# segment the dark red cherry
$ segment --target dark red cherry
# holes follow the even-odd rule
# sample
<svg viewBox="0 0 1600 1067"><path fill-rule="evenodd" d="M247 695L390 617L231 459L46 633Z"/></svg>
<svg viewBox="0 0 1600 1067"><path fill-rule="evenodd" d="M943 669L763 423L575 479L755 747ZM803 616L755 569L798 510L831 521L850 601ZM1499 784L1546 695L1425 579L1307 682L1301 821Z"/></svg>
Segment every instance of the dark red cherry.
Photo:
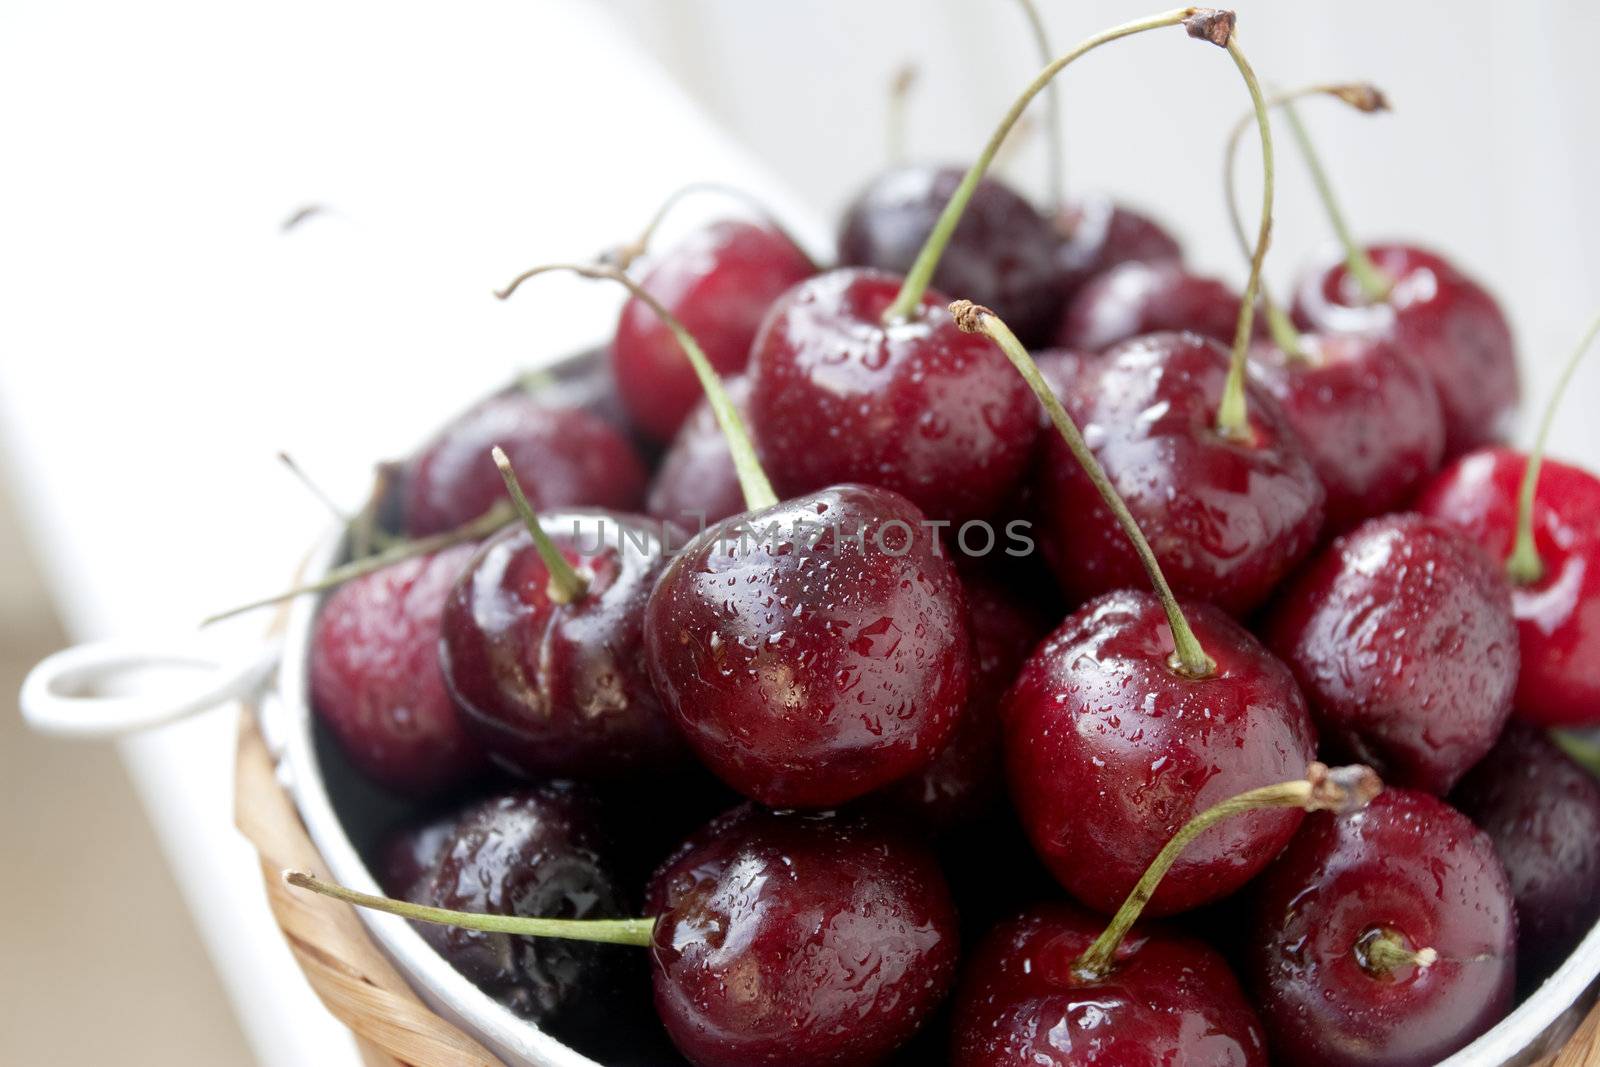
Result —
<svg viewBox="0 0 1600 1067"><path fill-rule="evenodd" d="M504 485L494 466L484 459L497 444L505 450L535 507L595 507L625 511L637 508L643 499L646 475L640 458L625 437L607 420L580 408L550 406L519 388L487 399L451 424L407 466L402 492L405 533L416 537L454 529L481 515L505 496Z"/></svg>
<svg viewBox="0 0 1600 1067"><path fill-rule="evenodd" d="M496 762L528 776L614 776L677 763L683 752L680 737L657 698L646 668L643 634L645 605L664 564L661 524L639 516L572 512L548 514L541 525L589 586L583 595L565 604L553 599L549 570L525 528L512 526L486 543L464 571L444 607L439 658L466 725ZM684 542L684 534L665 530L675 545Z"/></svg>
<svg viewBox="0 0 1600 1067"><path fill-rule="evenodd" d="M1296 291L1293 317L1303 326L1329 332L1382 333L1427 371L1439 393L1445 424L1447 458L1502 438L1519 401L1520 389L1515 350L1509 326L1496 300L1484 289L1437 254L1411 246L1384 243L1366 249L1378 267L1394 284L1388 299L1381 304L1368 303L1340 260L1326 264L1305 277Z"/></svg>
<svg viewBox="0 0 1600 1067"><path fill-rule="evenodd" d="M1518 966L1523 988L1531 988L1557 968L1600 917L1600 783L1534 726L1510 723L1493 750L1462 780L1452 799L1490 837L1505 868L1516 905L1518 921Z"/></svg>
<svg viewBox="0 0 1600 1067"><path fill-rule="evenodd" d="M1202 942L1155 927L1135 927L1117 952L1115 969L1103 978L1083 978L1073 965L1099 934L1105 922L1065 903L1040 904L995 928L979 945L966 965L955 1003L950 1067L1246 1067L1266 1067L1266 1041L1260 1023L1223 956Z"/></svg>
<svg viewBox="0 0 1600 1067"><path fill-rule="evenodd" d="M1257 381L1278 401L1286 421L1295 430L1326 492L1326 533L1340 533L1364 519L1405 507L1423 481L1439 467L1444 447L1444 426L1436 389L1424 370L1387 340L1374 335L1303 333L1303 358L1291 359L1276 345L1259 346L1252 354L1251 369Z"/></svg>
<svg viewBox="0 0 1600 1067"><path fill-rule="evenodd" d="M1257 606L1316 543L1322 520L1323 489L1300 443L1271 398L1254 385L1248 391L1248 416L1255 439L1247 444L1229 440L1214 429L1230 358L1216 343L1192 334L1161 334L1130 341L1078 366L1073 388L1062 399L1148 539L1172 587L1181 595L1209 601L1240 615ZM1115 589L1145 586L1147 579L1131 544L1059 436L1047 434L1033 488L1041 548L1065 591L1081 599Z"/></svg>
<svg viewBox="0 0 1600 1067"><path fill-rule="evenodd" d="M1284 1060L1309 1067L1432 1067L1496 1023L1511 1007L1515 965L1516 925L1510 888L1489 838L1448 805L1424 793L1390 788L1355 815L1313 814L1262 880L1249 972L1256 1001L1273 1046Z"/></svg>
<svg viewBox="0 0 1600 1067"><path fill-rule="evenodd" d="M942 1002L954 979L958 948L957 916L938 864L925 848L863 815L772 813L745 806L718 820L695 837L656 873L648 890L649 910L658 916L654 932L655 998L658 1013L678 1049L698 1067L876 1067L917 1032Z"/></svg>
<svg viewBox="0 0 1600 1067"><path fill-rule="evenodd" d="M442 610L454 584L474 555L474 546L462 544L425 556L407 559L344 583L330 594L319 610L308 660L312 706L358 770L391 789L410 795L427 795L449 789L486 768L484 754L459 719L438 662Z"/></svg>
<svg viewBox="0 0 1600 1067"><path fill-rule="evenodd" d="M1241 296L1219 280L1190 273L1174 262L1126 262L1096 276L1084 284L1067 306L1054 338L1055 345L1094 353L1131 338L1166 331L1187 331L1228 344L1236 331Z"/></svg>
<svg viewBox="0 0 1600 1067"><path fill-rule="evenodd" d="M1064 293L1057 257L1059 241L1049 222L1022 196L994 176L981 179L940 259L931 283L939 289L991 307L1029 344L1043 343L1059 316ZM839 263L901 275L908 271L965 174L965 167L902 166L879 175L846 210L839 240Z"/></svg>
<svg viewBox="0 0 1600 1067"><path fill-rule="evenodd" d="M385 893L393 897L408 900L416 900L421 892L419 885L425 877L430 879L455 830L459 812L450 812L391 831L382 839L372 866L373 875Z"/></svg>
<svg viewBox="0 0 1600 1067"><path fill-rule="evenodd" d="M1153 219L1101 195L1072 199L1058 211L1054 221L1063 238L1057 249L1056 262L1063 275L1064 292L1069 299L1093 277L1124 263L1133 262L1150 264L1177 263L1182 259L1181 247L1175 239Z"/></svg>
<svg viewBox="0 0 1600 1067"><path fill-rule="evenodd" d="M888 490L846 485L795 498L709 527L671 559L648 600L645 631L651 677L690 744L708 767L737 791L773 807L825 807L841 804L924 769L950 736L968 693L970 645L959 578L912 502Z"/></svg>
<svg viewBox="0 0 1600 1067"><path fill-rule="evenodd" d="M653 476L646 507L651 516L693 530L745 511L745 503L728 444L708 401L702 399L681 426ZM741 373L725 379L724 387L742 421L749 425L749 379Z"/></svg>
<svg viewBox="0 0 1600 1067"><path fill-rule="evenodd" d="M1534 496L1533 522L1535 545L1545 569L1542 579L1529 585L1512 584L1511 597L1519 638L1521 667L1515 701L1518 716L1543 725L1586 725L1600 723L1600 589L1600 479L1582 469L1545 458ZM1417 510L1460 529L1496 562L1508 559L1515 539L1518 495L1527 457L1506 448L1470 453L1439 475L1417 500Z"/></svg>
<svg viewBox="0 0 1600 1067"><path fill-rule="evenodd" d="M1004 716L1007 775L1019 815L1037 852L1059 880L1080 901L1103 912L1115 911L1168 839L1191 818L1215 803L1242 791L1300 777L1316 751L1309 713L1289 671L1233 620L1211 605L1186 601L1181 607L1194 634L1217 666L1210 678L1185 678L1170 662L1174 648L1167 617L1154 594L1125 590L1094 599L1068 617L1028 660L1005 702ZM1186 849L1154 895L1146 915L1171 914L1227 896L1259 872L1292 835L1303 813L1290 809L1250 812L1212 828Z"/></svg>
<svg viewBox="0 0 1600 1067"><path fill-rule="evenodd" d="M751 350L749 409L761 458L783 496L851 482L880 486L905 495L933 519L960 520L988 516L1010 497L1021 480L1033 448L1038 422L1028 388L989 339L960 332L946 311L947 298L929 290L911 321L886 327L881 320L902 284L898 277L868 270L835 270L801 283L777 302Z"/></svg>
<svg viewBox="0 0 1600 1067"><path fill-rule="evenodd" d="M1288 585L1266 626L1267 643L1290 665L1306 693L1326 744L1377 769L1385 780L1442 795L1492 747L1511 711L1518 668L1518 643L1508 583L1498 567L1459 532L1436 521L1410 514L1373 518L1335 541Z"/></svg>
<svg viewBox="0 0 1600 1067"><path fill-rule="evenodd" d="M696 230L652 262L639 283L680 320L720 375L744 370L756 332L773 301L793 285L815 273L815 267L789 237L770 226L746 221L722 220ZM700 384L671 331L653 311L636 297L630 297L623 307L610 353L616 384L630 421L650 438L669 441L702 395Z"/></svg>

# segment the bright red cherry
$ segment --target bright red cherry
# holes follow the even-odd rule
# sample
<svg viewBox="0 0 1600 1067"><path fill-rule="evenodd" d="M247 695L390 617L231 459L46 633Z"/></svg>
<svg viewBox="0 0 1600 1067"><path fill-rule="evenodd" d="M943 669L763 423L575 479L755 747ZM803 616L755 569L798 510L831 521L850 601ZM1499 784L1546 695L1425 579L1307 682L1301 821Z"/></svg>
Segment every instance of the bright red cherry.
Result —
<svg viewBox="0 0 1600 1067"><path fill-rule="evenodd" d="M782 495L793 495L847 482L878 485L906 496L933 519L958 520L986 517L1008 500L1026 471L1038 425L1026 388L990 341L958 331L945 309L947 298L927 291L909 321L887 326L882 319L903 285L899 277L866 270L835 270L800 283L777 302L755 342L751 357L749 410L760 455Z"/></svg>
<svg viewBox="0 0 1600 1067"><path fill-rule="evenodd" d="M693 530L745 511L745 503L730 449L709 402L702 398L681 426L653 476L646 506L650 516ZM741 419L748 422L749 380L744 374L727 377L722 384Z"/></svg>
<svg viewBox="0 0 1600 1067"><path fill-rule="evenodd" d="M1566 755L1544 732L1526 724L1512 722L1493 749L1462 781L1451 799L1489 836L1506 870L1518 914L1518 973L1523 987L1530 990L1557 968L1600 918L1600 784L1590 772Z"/></svg>
<svg viewBox="0 0 1600 1067"><path fill-rule="evenodd" d="M1169 1067L1266 1067L1266 1039L1255 1013L1223 957L1201 941L1156 929L1137 929L1121 943L1115 970L1103 978L1086 979L1075 972L1075 963L1100 933L1105 922L1065 903L1041 904L996 927L979 945L966 966L956 1000L950 1067L1119 1067L1157 1063Z"/></svg>
<svg viewBox="0 0 1600 1067"><path fill-rule="evenodd" d="M1511 600L1522 655L1515 702L1518 716L1543 725L1584 725L1600 723L1600 480L1587 471L1552 460L1542 462L1532 509L1534 542L1544 573L1530 584L1511 583ZM1523 454L1507 449L1491 449L1467 454L1433 480L1417 502L1416 509L1463 531L1495 561L1508 560L1516 535L1519 492L1528 460Z"/></svg>
<svg viewBox="0 0 1600 1067"><path fill-rule="evenodd" d="M460 721L437 660L443 609L452 587L473 556L475 546L462 544L425 556L401 561L344 583L328 596L317 616L309 658L310 693L313 707L357 769L389 788L410 795L429 795L454 787L487 768L483 752Z"/></svg>
<svg viewBox="0 0 1600 1067"><path fill-rule="evenodd" d="M1019 335L1035 344L1044 341L1059 316L1065 289L1057 259L1059 242L1049 222L1023 197L997 178L986 177L978 184L944 252L931 282L938 289L989 305L1014 325ZM839 258L841 265L866 267L897 275L906 275L965 174L964 167L901 166L878 176L846 209L839 240Z"/></svg>
<svg viewBox="0 0 1600 1067"><path fill-rule="evenodd" d="M1241 614L1253 610L1315 545L1322 522L1323 489L1297 438L1272 399L1257 387L1248 389L1248 418L1253 440L1243 443L1224 437L1215 426L1229 364L1228 354L1214 343L1192 334L1161 334L1130 341L1079 367L1075 387L1063 400L1144 532L1177 592ZM1079 599L1143 582L1139 561L1094 487L1059 439L1048 435L1033 486L1040 526L1035 535L1063 587Z"/></svg>
<svg viewBox="0 0 1600 1067"><path fill-rule="evenodd" d="M1058 210L1054 223L1063 237L1057 251L1056 262L1063 275L1064 290L1070 300L1090 279L1124 263L1132 262L1150 264L1177 263L1182 259L1181 247L1175 239L1153 219L1103 196L1077 197Z"/></svg>
<svg viewBox="0 0 1600 1067"><path fill-rule="evenodd" d="M645 633L651 676L660 695L705 765L739 792L774 807L825 807L840 804L924 769L948 739L966 700L970 669L970 641L959 579L920 510L890 490L845 485L775 504L707 528L674 557L658 579L647 608Z"/></svg>
<svg viewBox="0 0 1600 1067"><path fill-rule="evenodd" d="M813 264L788 236L771 226L747 221L722 220L696 230L651 263L639 284L675 315L700 344L707 358L721 375L743 370L749 358L750 346L769 307L787 289L816 272ZM623 307L610 353L617 388L631 422L650 438L669 441L703 393L672 332L654 310L637 297L630 297Z"/></svg>
<svg viewBox="0 0 1600 1067"><path fill-rule="evenodd" d="M551 406L523 389L514 389L486 400L452 423L406 467L401 488L405 533L418 537L454 529L468 523L506 496L503 483L485 457L497 444L505 450L534 503L540 507L596 507L622 511L635 510L643 500L646 474L636 450L610 422L581 408Z"/></svg>
<svg viewBox="0 0 1600 1067"><path fill-rule="evenodd" d="M1391 286L1385 300L1370 302L1350 275L1343 258L1315 270L1304 279L1297 290L1293 313L1298 324L1321 331L1375 333L1386 337L1427 371L1439 393L1446 430L1446 456L1453 456L1502 438L1519 400L1520 390L1515 349L1507 321L1494 298L1481 286L1434 253L1413 246L1384 244L1367 247L1366 253Z"/></svg>
<svg viewBox="0 0 1600 1067"><path fill-rule="evenodd" d="M1249 969L1253 990L1274 1049L1286 1060L1309 1067L1432 1067L1496 1023L1511 1008L1515 966L1516 924L1510 888L1489 838L1448 805L1421 792L1390 789L1353 815L1313 814L1262 880Z"/></svg>
<svg viewBox="0 0 1600 1067"><path fill-rule="evenodd" d="M1290 665L1309 699L1326 744L1375 767L1385 779L1442 795L1492 747L1511 711L1518 669L1518 643L1508 583L1496 565L1463 535L1448 526L1414 514L1373 518L1337 540L1300 572L1281 596L1265 629L1269 646Z"/></svg>
<svg viewBox="0 0 1600 1067"><path fill-rule="evenodd" d="M1174 261L1134 261L1121 264L1087 280L1067 306L1053 340L1060 347L1097 352L1135 337L1166 331L1189 331L1227 344L1234 337L1241 301L1240 295L1218 279L1191 274Z"/></svg>

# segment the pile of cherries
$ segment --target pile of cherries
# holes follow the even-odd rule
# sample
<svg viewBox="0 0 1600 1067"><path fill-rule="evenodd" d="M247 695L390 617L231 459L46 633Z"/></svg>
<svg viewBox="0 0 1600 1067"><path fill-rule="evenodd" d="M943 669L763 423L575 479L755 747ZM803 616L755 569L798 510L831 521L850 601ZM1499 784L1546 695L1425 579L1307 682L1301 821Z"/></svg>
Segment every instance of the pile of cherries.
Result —
<svg viewBox="0 0 1600 1067"><path fill-rule="evenodd" d="M380 494L351 527L352 560L328 579L311 646L310 694L321 724L360 773L393 794L394 833L370 858L379 883L445 958L498 1002L605 1063L741 1067L1328 1064L1403 1067L1435 1063L1480 1036L1557 967L1600 915L1600 785L1549 730L1600 725L1600 478L1502 444L1519 392L1510 329L1491 295L1440 255L1404 244L1356 246L1307 275L1285 313L1258 286L1272 183L1245 295L1187 270L1179 244L1155 221L1102 197L1037 205L984 170L1021 108L1076 55L1132 33L1174 25L1227 50L1251 88L1270 169L1268 118L1226 12L1199 10L1118 26L1046 68L971 169L900 165L872 181L844 216L836 266L823 269L768 217L716 220L673 245L566 268L629 285L598 400L520 383L460 416L412 459L387 467ZM384 904L298 876L295 884Z"/></svg>

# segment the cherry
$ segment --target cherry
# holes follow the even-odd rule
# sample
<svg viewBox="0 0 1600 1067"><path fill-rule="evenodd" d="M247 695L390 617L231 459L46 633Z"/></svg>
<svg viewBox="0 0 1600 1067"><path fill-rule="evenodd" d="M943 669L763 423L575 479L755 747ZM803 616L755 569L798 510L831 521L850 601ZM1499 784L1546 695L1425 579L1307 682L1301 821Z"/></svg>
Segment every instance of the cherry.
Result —
<svg viewBox="0 0 1600 1067"><path fill-rule="evenodd" d="M422 880L431 877L456 828L459 812L451 811L389 831L381 841L371 865L374 876L386 894L415 902L420 898Z"/></svg>
<svg viewBox="0 0 1600 1067"><path fill-rule="evenodd" d="M703 398L680 427L656 471L650 486L646 509L651 516L688 527L718 521L744 511L745 505L732 455L710 402ZM725 389L739 417L748 421L749 377L739 374L724 379Z"/></svg>
<svg viewBox="0 0 1600 1067"><path fill-rule="evenodd" d="M1132 260L1113 267L1087 280L1067 306L1054 337L1055 345L1088 351L1101 351L1130 338L1165 331L1189 331L1224 343L1232 338L1240 314L1241 296L1219 280L1190 273L1176 262Z"/></svg>
<svg viewBox="0 0 1600 1067"><path fill-rule="evenodd" d="M1531 988L1556 969L1600 917L1600 783L1537 728L1516 722L1509 725L1494 748L1463 780L1452 797L1457 806L1489 836L1506 870L1517 911L1518 968L1524 988Z"/></svg>
<svg viewBox="0 0 1600 1067"><path fill-rule="evenodd" d="M480 403L445 429L406 467L401 488L405 531L412 536L431 535L466 524L505 497L502 482L483 460L491 446L500 445L506 452L539 507L595 507L626 511L639 507L647 480L640 457L622 434L606 420L581 408L551 406L523 389L513 389Z"/></svg>
<svg viewBox="0 0 1600 1067"><path fill-rule="evenodd" d="M1290 665L1309 698L1325 742L1374 766L1389 780L1442 795L1492 747L1511 711L1518 668L1518 641L1507 581L1485 554L1453 528L1414 514L1374 518L1336 540L1287 586L1264 629L1270 646Z"/></svg>
<svg viewBox="0 0 1600 1067"><path fill-rule="evenodd" d="M1182 251L1177 241L1153 219L1103 196L1087 196L1064 202L1053 222L1063 237L1057 251L1056 260L1069 301L1093 278L1125 263L1174 264L1181 261Z"/></svg>
<svg viewBox="0 0 1600 1067"><path fill-rule="evenodd" d="M473 546L460 544L429 555L399 561L350 580L330 594L317 615L309 657L310 696L314 710L358 769L382 785L409 795L426 796L458 786L485 767L484 754L459 719L438 663L442 611L451 588L473 554Z"/></svg>
<svg viewBox="0 0 1600 1067"><path fill-rule="evenodd" d="M739 792L774 807L824 807L844 803L923 769L950 736L967 695L970 653L960 581L918 508L903 497L885 489L844 485L764 507L707 528L672 559L657 581L646 610L646 644L654 686L704 764Z"/></svg>
<svg viewBox="0 0 1600 1067"><path fill-rule="evenodd" d="M1262 880L1249 969L1257 1004L1277 1054L1309 1067L1423 1067L1440 1062L1497 1022L1512 1005L1516 929L1511 891L1489 838L1448 805L1420 792L1391 788L1354 815L1313 814Z"/></svg>
<svg viewBox="0 0 1600 1067"><path fill-rule="evenodd" d="M698 340L711 364L721 375L745 369L751 344L769 307L787 289L815 273L816 268L789 236L770 225L725 219L696 230L652 263L638 283L676 316ZM683 357L673 335L653 309L635 296L623 307L609 353L619 392L631 423L654 440L669 441L702 394L694 373Z"/></svg>

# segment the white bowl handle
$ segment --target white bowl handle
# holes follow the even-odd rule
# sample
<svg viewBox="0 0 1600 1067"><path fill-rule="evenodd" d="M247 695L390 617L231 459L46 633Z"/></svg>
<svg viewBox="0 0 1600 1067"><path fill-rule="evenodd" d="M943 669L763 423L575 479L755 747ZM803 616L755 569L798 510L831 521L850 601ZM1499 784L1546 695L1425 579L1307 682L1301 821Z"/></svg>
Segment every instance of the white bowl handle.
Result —
<svg viewBox="0 0 1600 1067"><path fill-rule="evenodd" d="M23 718L36 732L83 739L105 738L161 725L255 693L262 688L278 662L281 643L223 646L207 645L197 634L166 641L115 639L75 646L49 656L35 666L25 678L19 700ZM150 686L152 691L113 695L96 692L121 673L165 668L181 676L177 684Z"/></svg>

